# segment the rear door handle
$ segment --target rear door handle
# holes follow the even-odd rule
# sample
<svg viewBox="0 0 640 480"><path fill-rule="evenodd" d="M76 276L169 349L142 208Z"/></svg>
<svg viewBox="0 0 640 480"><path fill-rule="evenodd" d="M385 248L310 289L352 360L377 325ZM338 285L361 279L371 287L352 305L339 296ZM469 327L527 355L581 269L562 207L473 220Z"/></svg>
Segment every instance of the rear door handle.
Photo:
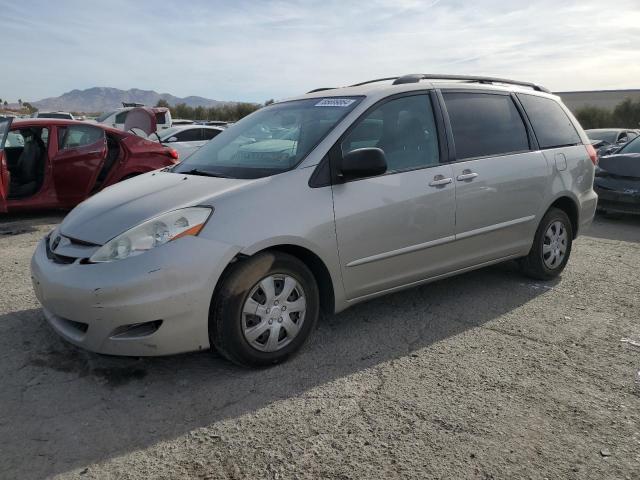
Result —
<svg viewBox="0 0 640 480"><path fill-rule="evenodd" d="M436 187L441 187L446 185L452 183L452 178L446 178L442 175L436 175L433 180L429 184L429 186Z"/></svg>
<svg viewBox="0 0 640 480"><path fill-rule="evenodd" d="M459 175L455 178L459 181L463 181L472 180L477 177L478 177L478 173L472 172L470 170L466 169L464 170L463 170L462 174Z"/></svg>

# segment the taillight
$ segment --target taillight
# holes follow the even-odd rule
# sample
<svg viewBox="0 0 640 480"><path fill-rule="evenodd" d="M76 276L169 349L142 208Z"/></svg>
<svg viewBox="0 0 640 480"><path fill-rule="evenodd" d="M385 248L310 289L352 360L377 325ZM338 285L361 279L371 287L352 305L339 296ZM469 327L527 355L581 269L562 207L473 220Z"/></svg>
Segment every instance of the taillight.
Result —
<svg viewBox="0 0 640 480"><path fill-rule="evenodd" d="M179 154L175 149L171 148L169 148L167 154L176 161L179 160Z"/></svg>
<svg viewBox="0 0 640 480"><path fill-rule="evenodd" d="M598 156L596 151L594 148L591 144L587 144L586 147L587 151L592 162L594 166L598 166Z"/></svg>

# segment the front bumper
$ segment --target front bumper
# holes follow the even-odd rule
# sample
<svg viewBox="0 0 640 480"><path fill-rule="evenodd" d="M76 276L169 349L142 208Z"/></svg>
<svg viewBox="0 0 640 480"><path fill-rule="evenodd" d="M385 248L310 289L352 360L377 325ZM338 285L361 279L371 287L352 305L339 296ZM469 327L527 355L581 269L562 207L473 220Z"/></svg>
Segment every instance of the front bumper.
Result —
<svg viewBox="0 0 640 480"><path fill-rule="evenodd" d="M640 214L640 190L635 190L631 189L625 190L615 190L607 189L595 184L594 189L598 195L598 210L615 213L623 213Z"/></svg>
<svg viewBox="0 0 640 480"><path fill-rule="evenodd" d="M35 293L43 307L45 318L57 333L70 342L85 349L104 354L139 356L166 355L209 348L208 325L208 312L213 290L223 270L239 249L229 245L199 237L185 237L135 257L110 263L84 264L78 260L69 264L58 263L48 258L44 239L39 243L31 262L31 275Z"/></svg>

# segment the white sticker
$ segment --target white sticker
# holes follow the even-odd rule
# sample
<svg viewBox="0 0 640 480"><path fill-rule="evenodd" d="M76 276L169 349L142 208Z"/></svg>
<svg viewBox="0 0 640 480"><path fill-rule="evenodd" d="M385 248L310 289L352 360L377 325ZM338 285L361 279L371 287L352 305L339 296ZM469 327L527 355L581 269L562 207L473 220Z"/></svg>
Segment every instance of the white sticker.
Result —
<svg viewBox="0 0 640 480"><path fill-rule="evenodd" d="M354 99L342 98L324 98L319 102L314 105L317 107L346 107L350 105L356 101Z"/></svg>

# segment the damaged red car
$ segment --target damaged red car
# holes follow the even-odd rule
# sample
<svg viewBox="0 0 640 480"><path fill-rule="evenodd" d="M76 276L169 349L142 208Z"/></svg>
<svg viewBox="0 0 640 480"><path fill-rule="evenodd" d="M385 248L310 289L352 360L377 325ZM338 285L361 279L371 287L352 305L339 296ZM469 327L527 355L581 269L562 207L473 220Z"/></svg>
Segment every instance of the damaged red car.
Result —
<svg viewBox="0 0 640 480"><path fill-rule="evenodd" d="M136 175L178 163L178 155L176 151L146 137L155 132L157 126L154 113L148 108L138 108L129 112L124 132L98 124L56 119L34 119L18 120L0 117L0 212L6 212L49 209L69 209L103 188Z"/></svg>

